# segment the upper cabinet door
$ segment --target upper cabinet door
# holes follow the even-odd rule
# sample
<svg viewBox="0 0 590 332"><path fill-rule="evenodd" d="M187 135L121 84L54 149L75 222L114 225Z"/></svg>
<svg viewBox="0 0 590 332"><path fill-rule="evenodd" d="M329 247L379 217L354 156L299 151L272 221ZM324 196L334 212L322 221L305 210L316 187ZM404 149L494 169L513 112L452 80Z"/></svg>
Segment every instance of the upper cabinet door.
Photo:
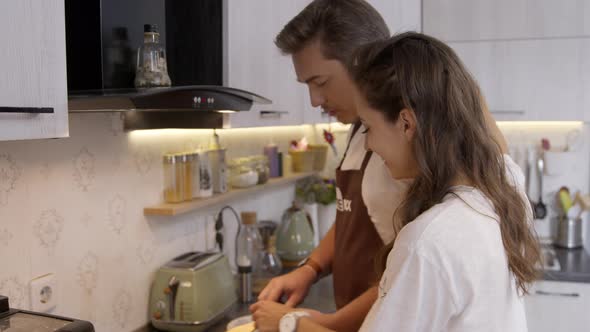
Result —
<svg viewBox="0 0 590 332"><path fill-rule="evenodd" d="M590 1L584 0L563 0L559 1L551 0L423 0L423 23L424 32L447 41L514 39L570 37L590 36Z"/></svg>
<svg viewBox="0 0 590 332"><path fill-rule="evenodd" d="M490 109L497 120L577 121L584 120L584 110L588 106L589 46L575 39L558 39L556 40L535 40L465 43L449 43L454 49L478 82L488 103Z"/></svg>
<svg viewBox="0 0 590 332"><path fill-rule="evenodd" d="M19 113L7 113L0 110L0 140L38 139L47 138L68 137L67 83L66 68L65 28L64 0L5 0L0 2L0 45L0 67L2 74L0 81L0 107L20 108ZM33 111L40 108L53 109L53 113L37 114L24 112Z"/></svg>
<svg viewBox="0 0 590 332"><path fill-rule="evenodd" d="M392 34L408 31L415 31L419 32L422 31L421 20L422 16L421 9L421 1L413 0L367 0L382 16L387 24Z"/></svg>
<svg viewBox="0 0 590 332"><path fill-rule="evenodd" d="M590 123L590 39L583 40L583 44L582 79L582 85L584 93L583 114L583 120Z"/></svg>
<svg viewBox="0 0 590 332"><path fill-rule="evenodd" d="M226 15L225 24L227 40L225 44L226 56L225 85L254 92L272 100L272 105L254 105L251 111L231 114L229 119L231 128L288 125L300 125L303 121L303 102L305 90L305 86L297 82L292 63L290 57L282 55L274 43L275 37L284 25L303 8L301 2L264 0L254 1L226 1Z"/></svg>

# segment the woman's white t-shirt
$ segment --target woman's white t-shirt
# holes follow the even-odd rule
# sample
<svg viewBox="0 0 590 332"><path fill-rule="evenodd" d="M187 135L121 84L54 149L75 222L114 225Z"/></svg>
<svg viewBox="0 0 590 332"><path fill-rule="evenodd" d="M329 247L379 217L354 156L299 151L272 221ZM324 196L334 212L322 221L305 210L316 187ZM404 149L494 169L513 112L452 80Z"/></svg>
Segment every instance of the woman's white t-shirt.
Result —
<svg viewBox="0 0 590 332"><path fill-rule="evenodd" d="M514 276L510 273L498 222L492 204L480 191L470 187L457 187L444 200L421 215L401 230L387 260L387 266L379 285L379 295L361 327L361 331L393 331L397 332L414 331L527 331L523 299L517 291ZM523 175L510 157L505 156L508 174L522 194Z"/></svg>
<svg viewBox="0 0 590 332"><path fill-rule="evenodd" d="M361 331L496 331L500 332L527 331L523 299L517 291L514 276L510 273L496 214L490 202L479 190L468 187L455 187L455 194L449 194L444 200L421 215L402 229L387 259L387 267L379 284L379 296L364 321Z"/></svg>

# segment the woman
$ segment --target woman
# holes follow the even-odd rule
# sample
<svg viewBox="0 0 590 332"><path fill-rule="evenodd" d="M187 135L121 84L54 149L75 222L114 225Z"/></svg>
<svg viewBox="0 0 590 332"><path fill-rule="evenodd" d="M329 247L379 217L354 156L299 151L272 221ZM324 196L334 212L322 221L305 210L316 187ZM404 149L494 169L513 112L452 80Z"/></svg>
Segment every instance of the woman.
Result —
<svg viewBox="0 0 590 332"><path fill-rule="evenodd" d="M517 186L522 183L522 175L509 157L503 157L499 146L486 126L483 101L477 85L453 51L437 39L417 33L404 33L382 42L371 43L357 52L351 71L358 87L355 99L360 118L366 129L366 148L381 156L394 179L413 179L404 201L396 212L393 223L395 237L378 261L382 275L379 285L379 296L361 327L361 331L527 331L522 296L537 274L535 266L539 259L539 248L529 223L531 214L523 193ZM279 307L262 303L253 314L263 331ZM297 331L316 330L312 322L304 318L299 320Z"/></svg>

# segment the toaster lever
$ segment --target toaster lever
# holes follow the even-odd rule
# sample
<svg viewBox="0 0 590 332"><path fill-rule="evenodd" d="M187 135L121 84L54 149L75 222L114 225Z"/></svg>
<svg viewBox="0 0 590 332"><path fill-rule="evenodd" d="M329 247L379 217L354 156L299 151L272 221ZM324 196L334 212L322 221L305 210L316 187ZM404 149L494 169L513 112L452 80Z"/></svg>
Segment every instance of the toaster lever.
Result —
<svg viewBox="0 0 590 332"><path fill-rule="evenodd" d="M172 276L169 280L168 285L169 292L168 293L169 310L170 318L171 320L175 320L175 303L177 295L178 288L180 283L176 276Z"/></svg>

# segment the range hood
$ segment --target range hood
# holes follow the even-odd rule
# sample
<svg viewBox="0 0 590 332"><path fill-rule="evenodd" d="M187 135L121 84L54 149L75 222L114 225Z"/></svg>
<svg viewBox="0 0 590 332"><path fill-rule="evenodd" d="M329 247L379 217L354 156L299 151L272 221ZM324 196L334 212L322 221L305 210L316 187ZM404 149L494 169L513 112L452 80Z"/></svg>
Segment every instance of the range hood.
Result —
<svg viewBox="0 0 590 332"><path fill-rule="evenodd" d="M69 108L70 112L122 112L126 129L185 128L223 128L224 112L249 111L254 103L269 104L270 100L254 93L222 85L224 75L223 60L225 52L223 40L223 2L218 0L183 1L169 0L66 0L66 36ZM168 71L173 87L164 88L134 89L137 48L143 44L143 24L157 24L161 43L166 46Z"/></svg>
<svg viewBox="0 0 590 332"><path fill-rule="evenodd" d="M242 90L223 86L200 85L198 86L188 86L164 88L117 90L102 90L81 92L69 95L69 111L75 113L115 111L113 112L124 112L124 122L126 130L169 128L223 128L223 113L229 113L241 111L249 111L254 103L269 104L270 100L259 95Z"/></svg>

